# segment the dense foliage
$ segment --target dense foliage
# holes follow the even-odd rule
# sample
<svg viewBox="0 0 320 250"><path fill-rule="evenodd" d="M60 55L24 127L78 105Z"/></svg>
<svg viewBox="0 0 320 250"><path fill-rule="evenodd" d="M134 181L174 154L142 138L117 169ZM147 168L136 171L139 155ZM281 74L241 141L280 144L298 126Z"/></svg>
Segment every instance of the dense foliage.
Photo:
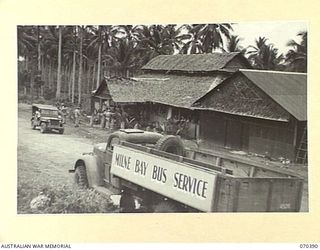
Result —
<svg viewBox="0 0 320 250"><path fill-rule="evenodd" d="M49 99L67 99L73 103L82 103L82 94L88 94L98 86L102 76L113 76L128 77L139 72L140 68L150 60L159 55L180 53L184 54L209 53L216 51L235 52L240 52L248 58L254 68L259 69L307 72L307 32L300 32L301 43L291 39L287 45L291 48L286 55L280 54L273 44L268 43L268 39L264 37L259 37L254 45L244 48L241 44L241 38L233 34L232 24L223 23L221 24L162 25L116 25L84 26L17 26L18 40L19 84L20 91Z"/></svg>

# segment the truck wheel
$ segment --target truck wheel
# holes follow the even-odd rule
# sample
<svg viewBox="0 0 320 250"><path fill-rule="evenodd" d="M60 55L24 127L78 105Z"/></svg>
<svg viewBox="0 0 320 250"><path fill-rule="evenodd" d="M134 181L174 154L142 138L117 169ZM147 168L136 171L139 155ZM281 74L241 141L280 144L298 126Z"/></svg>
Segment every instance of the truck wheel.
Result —
<svg viewBox="0 0 320 250"><path fill-rule="evenodd" d="M64 129L60 129L59 132L59 134L63 134L64 133Z"/></svg>
<svg viewBox="0 0 320 250"><path fill-rule="evenodd" d="M47 127L46 123L42 122L44 123L41 123L40 127L40 131L41 133L45 133L47 129Z"/></svg>
<svg viewBox="0 0 320 250"><path fill-rule="evenodd" d="M162 201L158 203L159 204L154 205L153 210L153 212L158 213L165 213L178 212L178 209L176 205L169 201Z"/></svg>
<svg viewBox="0 0 320 250"><path fill-rule="evenodd" d="M135 201L133 195L128 192L123 192L120 199L120 211L123 213L127 213L134 212L135 208Z"/></svg>
<svg viewBox="0 0 320 250"><path fill-rule="evenodd" d="M78 165L76 168L74 177L75 181L75 182L79 187L84 188L88 188L88 181L85 166L83 165Z"/></svg>
<svg viewBox="0 0 320 250"><path fill-rule="evenodd" d="M184 147L182 142L180 138L172 135L166 135L168 136L164 136L158 140L155 146L156 149L170 153L182 156L184 156Z"/></svg>

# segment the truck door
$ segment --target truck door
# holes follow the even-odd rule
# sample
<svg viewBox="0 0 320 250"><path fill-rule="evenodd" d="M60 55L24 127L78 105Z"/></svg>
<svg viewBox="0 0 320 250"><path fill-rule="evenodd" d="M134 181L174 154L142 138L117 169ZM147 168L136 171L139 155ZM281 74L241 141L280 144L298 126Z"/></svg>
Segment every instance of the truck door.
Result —
<svg viewBox="0 0 320 250"><path fill-rule="evenodd" d="M110 171L111 163L112 159L113 149L114 145L116 145L120 144L120 140L119 137L113 137L109 143L107 144L104 156L105 175L105 180L109 183L111 184L112 178Z"/></svg>

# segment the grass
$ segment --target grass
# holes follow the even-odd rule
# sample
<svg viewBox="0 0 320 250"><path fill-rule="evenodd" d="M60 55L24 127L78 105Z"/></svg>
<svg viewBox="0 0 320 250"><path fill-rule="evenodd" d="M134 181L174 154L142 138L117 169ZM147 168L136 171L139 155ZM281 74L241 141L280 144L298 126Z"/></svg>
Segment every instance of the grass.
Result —
<svg viewBox="0 0 320 250"><path fill-rule="evenodd" d="M25 214L50 214L73 213L104 213L113 212L115 209L110 200L105 196L92 189L81 189L74 185L64 185L52 183L43 184L39 184L39 182L31 181L19 181L18 188L18 213ZM34 209L30 208L30 203L32 199L38 196L40 192L44 193L51 198L51 203L47 206L41 209Z"/></svg>

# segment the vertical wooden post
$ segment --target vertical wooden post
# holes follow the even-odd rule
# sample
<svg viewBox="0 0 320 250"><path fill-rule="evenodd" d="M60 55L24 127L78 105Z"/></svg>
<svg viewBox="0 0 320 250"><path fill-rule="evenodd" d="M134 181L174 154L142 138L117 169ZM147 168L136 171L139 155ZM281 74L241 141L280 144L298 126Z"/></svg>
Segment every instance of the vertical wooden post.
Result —
<svg viewBox="0 0 320 250"><path fill-rule="evenodd" d="M266 211L269 212L271 208L272 204L273 188L273 183L271 180L269 183L268 195L267 198Z"/></svg>
<svg viewBox="0 0 320 250"><path fill-rule="evenodd" d="M297 140L298 128L298 124L296 119L294 122L294 129L293 144L294 148L296 148L297 144Z"/></svg>
<svg viewBox="0 0 320 250"><path fill-rule="evenodd" d="M236 180L233 187L233 193L232 206L233 204L232 208L232 212L237 212L238 210L239 200L240 184L241 186L240 181Z"/></svg>
<svg viewBox="0 0 320 250"><path fill-rule="evenodd" d="M200 120L197 125L196 123L196 140L200 140Z"/></svg>
<svg viewBox="0 0 320 250"><path fill-rule="evenodd" d="M228 127L228 120L226 119L224 120L225 122L224 137L224 147L228 146L227 145L227 137L228 129L227 131Z"/></svg>

